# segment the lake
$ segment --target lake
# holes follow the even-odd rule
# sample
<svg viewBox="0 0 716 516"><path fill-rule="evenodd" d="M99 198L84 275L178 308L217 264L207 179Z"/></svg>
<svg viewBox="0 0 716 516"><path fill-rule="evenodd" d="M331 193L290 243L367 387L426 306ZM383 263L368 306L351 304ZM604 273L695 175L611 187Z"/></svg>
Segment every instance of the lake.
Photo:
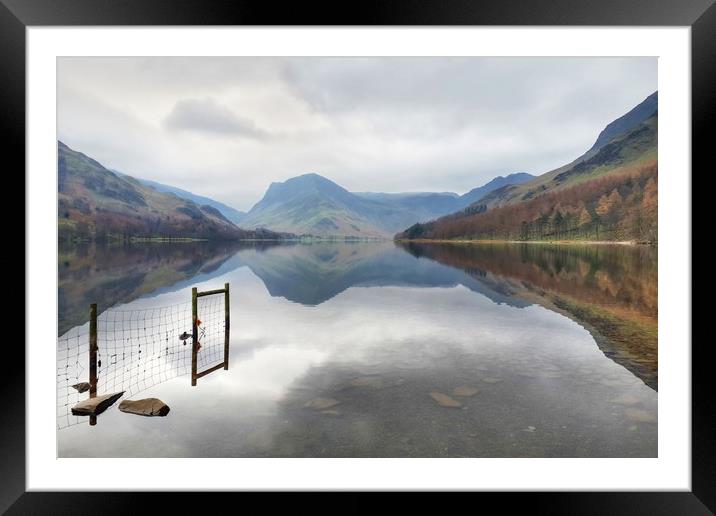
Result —
<svg viewBox="0 0 716 516"><path fill-rule="evenodd" d="M617 245L321 243L305 244L193 243L65 246L59 252L58 383L58 456L64 457L657 457L657 248ZM190 328L192 286L202 291L222 288L230 283L231 323L228 371L221 368L192 383L187 369L191 352L176 336ZM97 303L100 314L100 360L98 394L126 390L125 398L159 397L172 408L166 417L143 417L118 411L119 401L90 424L87 417L68 416L70 406L88 395L75 393L67 385L88 380L87 334L89 303ZM198 355L201 368L223 358L223 305L213 301L198 311L209 331Z"/></svg>

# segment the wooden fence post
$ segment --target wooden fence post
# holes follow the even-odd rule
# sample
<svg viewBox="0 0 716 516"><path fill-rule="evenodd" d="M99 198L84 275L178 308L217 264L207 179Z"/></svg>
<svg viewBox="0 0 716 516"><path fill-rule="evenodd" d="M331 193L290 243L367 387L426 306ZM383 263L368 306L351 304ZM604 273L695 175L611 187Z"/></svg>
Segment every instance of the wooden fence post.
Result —
<svg viewBox="0 0 716 516"><path fill-rule="evenodd" d="M98 350L97 335L97 304L93 302L90 306L89 348L89 373L90 387L89 394L90 398L95 398L97 395L97 354ZM90 425L92 426L96 425L97 420L96 416L90 416Z"/></svg>
<svg viewBox="0 0 716 516"><path fill-rule="evenodd" d="M229 351L230 329L230 306L229 287L229 283L225 283L225 292L224 296L225 300L225 324L224 347L224 370L228 370L229 366Z"/></svg>
<svg viewBox="0 0 716 516"><path fill-rule="evenodd" d="M195 286L192 290L192 358L191 385L196 387L197 377L197 363L198 341L198 335L197 320L198 316L197 289Z"/></svg>

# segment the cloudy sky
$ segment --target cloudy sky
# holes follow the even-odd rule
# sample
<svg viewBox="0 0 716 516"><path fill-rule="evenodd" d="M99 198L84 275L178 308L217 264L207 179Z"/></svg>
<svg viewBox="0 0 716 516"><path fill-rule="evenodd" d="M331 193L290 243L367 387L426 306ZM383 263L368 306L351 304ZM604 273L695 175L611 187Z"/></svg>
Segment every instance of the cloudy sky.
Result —
<svg viewBox="0 0 716 516"><path fill-rule="evenodd" d="M183 188L245 210L259 200L270 183L308 172L320 173L352 191L453 191L461 194L498 176L516 172L544 173L574 159L592 145L602 128L657 90L657 59L651 58L169 58L59 58L57 61L58 138L73 148L91 156L109 168Z"/></svg>

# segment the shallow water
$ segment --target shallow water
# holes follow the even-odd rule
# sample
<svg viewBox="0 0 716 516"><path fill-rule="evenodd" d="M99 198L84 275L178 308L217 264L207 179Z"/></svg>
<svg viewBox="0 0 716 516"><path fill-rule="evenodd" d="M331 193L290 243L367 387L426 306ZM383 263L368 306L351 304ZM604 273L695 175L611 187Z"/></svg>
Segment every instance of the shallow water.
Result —
<svg viewBox="0 0 716 516"><path fill-rule="evenodd" d="M66 417L65 397L58 396L59 456L121 457L653 457L657 455L656 326L656 251L643 248L527 246L397 246L392 243L266 245L262 246L158 245L111 249L83 248L62 250L60 261L60 334L79 336L86 327L87 304L95 300L108 319L114 310L137 311L189 302L192 285L206 291L231 283L230 366L200 378L195 388L176 362L168 375L132 369L132 398L159 397L172 408L165 418L147 418L120 412L115 405L99 416L95 427L85 418ZM85 358L81 349L70 360L62 337L58 346L58 372L76 357L81 366ZM174 337L184 321L160 330ZM86 382L87 369L79 366L73 378ZM122 377L115 376L112 387L125 389ZM107 357L101 379L112 375ZM201 350L209 357L215 350L208 345ZM131 331L122 346L133 345Z"/></svg>

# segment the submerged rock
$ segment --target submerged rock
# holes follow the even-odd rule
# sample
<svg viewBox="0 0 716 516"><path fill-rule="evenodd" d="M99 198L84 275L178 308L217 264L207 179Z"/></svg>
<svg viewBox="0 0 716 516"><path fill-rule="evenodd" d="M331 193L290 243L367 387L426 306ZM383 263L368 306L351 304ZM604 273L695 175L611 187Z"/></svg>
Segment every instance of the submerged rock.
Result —
<svg viewBox="0 0 716 516"><path fill-rule="evenodd" d="M108 394L86 399L73 406L71 410L72 414L76 416L94 416L102 413L124 394L124 391L116 393Z"/></svg>
<svg viewBox="0 0 716 516"><path fill-rule="evenodd" d="M120 411L145 416L166 416L171 409L162 400L155 398L146 398L148 399L132 400L123 400L118 407Z"/></svg>
<svg viewBox="0 0 716 516"><path fill-rule="evenodd" d="M481 380L484 382L492 384L497 383L502 381L502 379L494 377L486 377Z"/></svg>
<svg viewBox="0 0 716 516"><path fill-rule="evenodd" d="M456 408L462 407L462 404L458 401L447 395L436 391L432 391L434 392L430 392L430 396L441 406L445 407Z"/></svg>
<svg viewBox="0 0 716 516"><path fill-rule="evenodd" d="M86 382L81 382L70 386L73 388L79 392L79 393L83 393L87 391L91 388L90 384Z"/></svg>
<svg viewBox="0 0 716 516"><path fill-rule="evenodd" d="M613 404L614 403L624 405L635 405L640 402L639 398L629 394L625 394L611 400Z"/></svg>
<svg viewBox="0 0 716 516"><path fill-rule="evenodd" d="M356 387L367 387L379 389L383 387L383 382L381 378L373 376L362 376L364 377L355 378L350 381L350 385Z"/></svg>
<svg viewBox="0 0 716 516"><path fill-rule="evenodd" d="M603 379L599 382L603 385L614 388L623 387L621 386L625 385L622 381L618 380L610 379Z"/></svg>
<svg viewBox="0 0 716 516"><path fill-rule="evenodd" d="M641 409L630 408L625 411L625 415L631 420L637 422L653 423L657 422L657 418L655 414Z"/></svg>
<svg viewBox="0 0 716 516"><path fill-rule="evenodd" d="M461 397L472 397L480 391L475 388L467 386L458 386L453 391L453 395Z"/></svg>
<svg viewBox="0 0 716 516"><path fill-rule="evenodd" d="M335 406L339 404L340 402L332 398L315 398L303 404L305 408L310 408L316 410L323 410L328 409Z"/></svg>

